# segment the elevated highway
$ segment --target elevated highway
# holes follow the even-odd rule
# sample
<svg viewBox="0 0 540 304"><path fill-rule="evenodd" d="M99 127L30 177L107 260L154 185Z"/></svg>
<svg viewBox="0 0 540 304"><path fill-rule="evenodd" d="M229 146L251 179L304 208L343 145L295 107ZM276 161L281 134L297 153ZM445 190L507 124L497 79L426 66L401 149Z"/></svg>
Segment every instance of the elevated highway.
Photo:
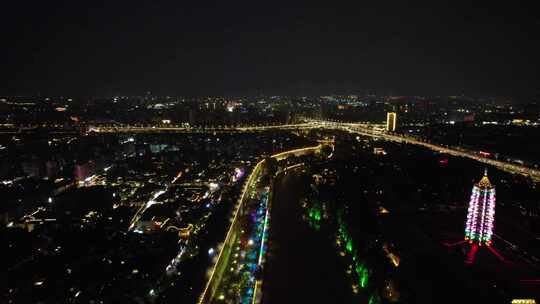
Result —
<svg viewBox="0 0 540 304"><path fill-rule="evenodd" d="M540 170L533 168L500 160L492 159L483 157L472 151L458 147L448 147L433 143L422 141L410 136L400 136L383 131L380 124L352 123L347 123L317 120L311 120L304 123L261 126L263 125L243 126L221 126L209 128L177 126L173 125L151 125L153 126L133 125L95 126L90 126L87 130L99 133L167 133L171 132L186 133L226 133L259 132L277 130L300 130L320 128L324 129L339 130L359 135L379 138L394 142L411 144L421 146L432 150L438 152L460 157L465 157L497 168L515 174L519 174L530 177L537 182L540 181Z"/></svg>
<svg viewBox="0 0 540 304"><path fill-rule="evenodd" d="M120 125L98 126L88 126L88 132L107 133L209 133L244 132L271 131L272 130L291 130L315 128L319 126L315 123L310 122L308 123L273 125L234 126L199 127L190 127L178 125Z"/></svg>

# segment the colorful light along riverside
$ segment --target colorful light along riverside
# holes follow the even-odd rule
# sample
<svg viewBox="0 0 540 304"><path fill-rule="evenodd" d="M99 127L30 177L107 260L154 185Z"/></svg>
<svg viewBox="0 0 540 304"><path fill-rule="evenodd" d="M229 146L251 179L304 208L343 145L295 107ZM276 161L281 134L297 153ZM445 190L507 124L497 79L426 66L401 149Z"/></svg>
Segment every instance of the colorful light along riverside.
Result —
<svg viewBox="0 0 540 304"><path fill-rule="evenodd" d="M465 239L480 246L485 245L490 246L493 233L496 197L495 196L495 188L489 181L486 170L481 180L473 186L469 204L465 230Z"/></svg>
<svg viewBox="0 0 540 304"><path fill-rule="evenodd" d="M342 211L338 215L338 224L337 243L339 247L345 245L345 250L352 258L352 264L349 266L355 271L353 272L356 276L358 285L353 286L353 290L356 294L358 291L356 286L358 286L363 289L367 287L369 278L370 272L367 266L360 258L356 249L354 245L353 239L349 231L348 227L343 218Z"/></svg>

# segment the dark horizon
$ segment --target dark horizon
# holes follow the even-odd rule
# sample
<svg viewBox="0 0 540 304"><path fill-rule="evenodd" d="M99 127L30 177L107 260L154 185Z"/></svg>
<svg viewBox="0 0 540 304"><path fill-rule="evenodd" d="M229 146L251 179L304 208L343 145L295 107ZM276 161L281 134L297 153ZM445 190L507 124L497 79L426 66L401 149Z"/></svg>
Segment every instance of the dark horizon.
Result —
<svg viewBox="0 0 540 304"><path fill-rule="evenodd" d="M6 47L1 50L2 82L1 95L45 95L68 96L140 95L147 91L160 95L183 96L229 96L266 95L310 96L368 91L399 95L538 96L539 60L540 44L536 30L540 25L531 8L491 5L477 8L469 4L432 4L438 7L415 7L403 2L369 7L353 6L307 8L299 6L261 6L257 4L219 4L197 7L193 4L163 3L92 3L87 6L77 3L57 1L53 3L9 3L5 8L6 15L0 22Z"/></svg>

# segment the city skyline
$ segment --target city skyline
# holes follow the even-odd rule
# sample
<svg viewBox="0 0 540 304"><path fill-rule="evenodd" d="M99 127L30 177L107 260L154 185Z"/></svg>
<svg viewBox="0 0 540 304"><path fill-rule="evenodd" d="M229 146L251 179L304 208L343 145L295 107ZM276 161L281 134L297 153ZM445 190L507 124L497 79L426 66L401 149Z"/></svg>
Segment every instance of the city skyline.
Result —
<svg viewBox="0 0 540 304"><path fill-rule="evenodd" d="M294 2L77 1L55 0L5 3L0 21L0 36L5 45L0 50L0 164L0 296L7 303L237 304L340 303L392 304L475 303L537 303L540 297L540 140L540 41L535 7L516 3L414 3L403 1L336 3Z"/></svg>
<svg viewBox="0 0 540 304"><path fill-rule="evenodd" d="M538 218L538 159L533 153L519 153L512 144L537 131L539 112L527 112L531 120L515 119L524 114L522 107L481 104L468 108L457 102L449 116L447 107L427 107L425 102L386 103L383 99L364 100L327 98L324 112L319 105L280 101L279 106L257 100L252 105L243 101L207 102L195 107L181 103L164 102L150 98L118 108L96 103L57 107L56 103L7 100L1 102L7 114L0 133L0 191L6 198L0 209L0 233L8 239L4 246L9 277L2 291L10 301L56 303L59 298L74 302L211 303L242 300L251 303L289 303L294 297L314 303L403 302L432 303L434 299L447 294L449 303L470 299L472 292L485 289L491 292L472 296L480 302L536 297ZM488 166L492 175L486 175L470 190L470 184ZM497 222L493 226L495 205L494 184L497 188ZM390 121L361 122L366 115ZM420 273L430 278L428 287L416 278ZM340 121L345 112L357 122ZM464 217L467 236L472 244L463 239ZM136 288L121 289L125 281ZM493 111L501 111L502 117L492 116ZM489 151L485 144L497 142ZM532 152L540 149L531 145Z"/></svg>

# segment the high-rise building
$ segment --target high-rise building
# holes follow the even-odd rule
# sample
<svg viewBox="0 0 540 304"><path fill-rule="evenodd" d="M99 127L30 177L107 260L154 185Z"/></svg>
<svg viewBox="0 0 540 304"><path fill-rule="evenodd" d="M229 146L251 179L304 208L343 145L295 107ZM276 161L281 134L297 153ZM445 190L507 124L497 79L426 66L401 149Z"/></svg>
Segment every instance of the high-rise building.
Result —
<svg viewBox="0 0 540 304"><path fill-rule="evenodd" d="M469 204L465 230L465 239L472 243L480 244L491 245L491 238L493 233L496 197L495 196L495 188L489 181L486 169L484 175L478 183L473 186Z"/></svg>
<svg viewBox="0 0 540 304"><path fill-rule="evenodd" d="M397 120L397 116L396 112L389 112L388 111L387 116L386 130L390 132L394 132L396 129Z"/></svg>

